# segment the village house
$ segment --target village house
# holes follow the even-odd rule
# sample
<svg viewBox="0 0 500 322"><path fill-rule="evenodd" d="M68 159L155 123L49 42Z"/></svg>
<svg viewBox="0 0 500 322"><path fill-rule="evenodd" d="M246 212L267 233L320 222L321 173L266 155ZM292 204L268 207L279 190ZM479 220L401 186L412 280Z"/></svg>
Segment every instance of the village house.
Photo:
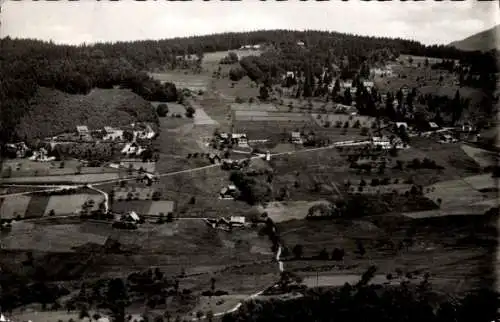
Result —
<svg viewBox="0 0 500 322"><path fill-rule="evenodd" d="M340 82L340 85L341 89L345 89L349 88L349 89L353 87L352 80L348 80Z"/></svg>
<svg viewBox="0 0 500 322"><path fill-rule="evenodd" d="M293 131L295 132L291 132L291 142L294 144L303 144L303 141L301 137L301 133L297 131Z"/></svg>
<svg viewBox="0 0 500 322"><path fill-rule="evenodd" d="M434 122L429 122L428 124L430 129L432 130L436 130L440 128L439 125L438 125Z"/></svg>
<svg viewBox="0 0 500 322"><path fill-rule="evenodd" d="M372 81L363 81L363 87L365 87L368 91L372 89L374 86L374 82Z"/></svg>
<svg viewBox="0 0 500 322"><path fill-rule="evenodd" d="M235 185L228 185L228 186L221 189L220 194L220 199L234 199L236 196L238 192L238 190Z"/></svg>
<svg viewBox="0 0 500 322"><path fill-rule="evenodd" d="M298 40L297 45L301 47L305 46L305 43L303 41L299 41Z"/></svg>
<svg viewBox="0 0 500 322"><path fill-rule="evenodd" d="M104 129L104 133L103 140L106 141L110 141L119 140L123 139L123 130L107 126L105 126Z"/></svg>
<svg viewBox="0 0 500 322"><path fill-rule="evenodd" d="M127 143L121 151L122 154L125 155L129 156L133 155L140 156L146 149L138 145L137 143L133 142L131 143Z"/></svg>
<svg viewBox="0 0 500 322"><path fill-rule="evenodd" d="M209 161L213 164L217 164L221 163L221 159L219 155L212 153L210 153L208 157Z"/></svg>
<svg viewBox="0 0 500 322"><path fill-rule="evenodd" d="M149 140L154 138L156 134L153 130L151 126L148 124L137 123L139 124L132 124L133 129L134 139L136 139Z"/></svg>
<svg viewBox="0 0 500 322"><path fill-rule="evenodd" d="M405 122L397 122L395 123L396 129L397 130L398 130L402 127L406 130L408 130L408 124Z"/></svg>
<svg viewBox="0 0 500 322"><path fill-rule="evenodd" d="M245 224L245 217L243 216L231 216L229 221L232 226L244 226Z"/></svg>
<svg viewBox="0 0 500 322"><path fill-rule="evenodd" d="M76 129L78 137L81 140L90 140L91 138L90 132L88 127L84 125L80 125L76 126Z"/></svg>
<svg viewBox="0 0 500 322"><path fill-rule="evenodd" d="M335 113L341 114L356 115L358 114L358 111L356 107L342 104L337 104L335 108Z"/></svg>
<svg viewBox="0 0 500 322"><path fill-rule="evenodd" d="M45 148L41 147L38 151L33 151L33 154L30 158L29 156L29 160L34 161L43 162L47 162L54 161L56 158L54 156L50 157L48 157L48 152Z"/></svg>
<svg viewBox="0 0 500 322"><path fill-rule="evenodd" d="M6 151L8 153L17 157L15 158L24 158L29 150L28 146L24 142L20 142L18 143L9 143L5 145Z"/></svg>

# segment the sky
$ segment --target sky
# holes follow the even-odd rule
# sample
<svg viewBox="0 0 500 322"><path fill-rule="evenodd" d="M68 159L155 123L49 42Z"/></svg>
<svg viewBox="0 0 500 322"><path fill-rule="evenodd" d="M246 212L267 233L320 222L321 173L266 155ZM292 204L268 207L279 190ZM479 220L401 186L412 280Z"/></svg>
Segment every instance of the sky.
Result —
<svg viewBox="0 0 500 322"><path fill-rule="evenodd" d="M353 0L346 2L335 0L322 2L290 0L285 2L250 0L234 2L216 0L208 1L194 0L189 2L169 1L164 0L141 2L130 0L123 0L118 2L83 0L73 2L65 1L16 1L6 0L2 2L0 37L33 38L53 41L57 43L74 44L115 41L159 39L233 31L247 31L267 29L319 30L332 31L371 36L397 37L419 41L427 45L436 44L447 44L500 24L500 12L498 1L482 2L474 0L460 2L442 1L395 1L384 2Z"/></svg>

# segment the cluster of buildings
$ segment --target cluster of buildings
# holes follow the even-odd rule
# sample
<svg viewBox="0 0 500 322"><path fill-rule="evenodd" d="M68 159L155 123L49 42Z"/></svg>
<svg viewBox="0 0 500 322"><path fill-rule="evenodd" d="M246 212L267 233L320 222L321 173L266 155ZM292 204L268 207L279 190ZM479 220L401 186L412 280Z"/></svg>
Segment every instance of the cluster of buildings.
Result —
<svg viewBox="0 0 500 322"><path fill-rule="evenodd" d="M215 140L220 144L230 145L235 145L241 148L248 148L249 146L249 142L246 134L244 133L232 133L220 132L222 133L218 133L215 137Z"/></svg>
<svg viewBox="0 0 500 322"><path fill-rule="evenodd" d="M138 139L145 140L149 140L154 138L156 134L150 124L144 123L133 123L129 125L119 128L107 126L101 129L90 130L87 125L80 125L76 126L76 131L71 133L64 133L51 138L50 141L64 141L76 142L84 141L82 142L105 141L120 141L127 140L125 132L128 131L132 137L132 142Z"/></svg>
<svg viewBox="0 0 500 322"><path fill-rule="evenodd" d="M222 217L217 219L206 218L205 221L209 226L215 229L219 229L223 230L228 231L235 227L238 228L242 228L247 226L248 224L245 217L243 216L232 216L228 219Z"/></svg>

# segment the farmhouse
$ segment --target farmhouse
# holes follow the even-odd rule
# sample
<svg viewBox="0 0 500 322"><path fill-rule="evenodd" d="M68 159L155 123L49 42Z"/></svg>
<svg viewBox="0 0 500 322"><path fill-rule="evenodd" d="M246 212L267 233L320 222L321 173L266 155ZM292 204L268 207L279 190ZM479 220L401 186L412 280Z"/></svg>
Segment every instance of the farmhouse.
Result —
<svg viewBox="0 0 500 322"><path fill-rule="evenodd" d="M245 223L245 217L243 216L231 216L229 221L231 225L236 226L243 226Z"/></svg>
<svg viewBox="0 0 500 322"><path fill-rule="evenodd" d="M28 146L24 142L21 142L17 143L9 143L5 145L5 147L7 151L7 153L14 155L18 158L24 158L29 150Z"/></svg>
<svg viewBox="0 0 500 322"><path fill-rule="evenodd" d="M372 81L363 81L363 85L367 90L371 90L374 86L374 82Z"/></svg>
<svg viewBox="0 0 500 322"><path fill-rule="evenodd" d="M342 89L352 88L353 87L352 80L347 80L340 83L341 90Z"/></svg>
<svg viewBox="0 0 500 322"><path fill-rule="evenodd" d="M34 151L32 156L29 159L29 160L42 162L47 162L54 161L56 158L52 156L53 157L48 157L47 155L48 153L46 149L42 147L38 151Z"/></svg>
<svg viewBox="0 0 500 322"><path fill-rule="evenodd" d="M357 115L358 111L356 107L350 106L349 105L337 104L335 109L335 113L341 114L356 115Z"/></svg>
<svg viewBox="0 0 500 322"><path fill-rule="evenodd" d="M120 218L122 222L123 221L128 221L136 223L140 221L140 217L138 215L135 211L130 211L129 213L125 214Z"/></svg>
<svg viewBox="0 0 500 322"><path fill-rule="evenodd" d="M80 126L76 126L76 130L79 138L81 140L86 140L91 139L91 138L90 132L87 126L83 125L78 125Z"/></svg>
<svg viewBox="0 0 500 322"><path fill-rule="evenodd" d="M428 123L431 130L434 130L439 129L439 125L438 125L434 122L430 122Z"/></svg>
<svg viewBox="0 0 500 322"><path fill-rule="evenodd" d="M134 132L134 138L137 139L149 140L154 138L155 137L155 133L149 124L145 124L140 123L136 124L131 124L134 129L133 134Z"/></svg>
<svg viewBox="0 0 500 322"><path fill-rule="evenodd" d="M221 161L221 159L219 155L212 153L210 153L208 157L208 158L212 164L219 164Z"/></svg>
<svg viewBox="0 0 500 322"><path fill-rule="evenodd" d="M111 141L124 138L123 137L123 130L107 126L105 126L104 129L104 133L103 140L107 141Z"/></svg>
<svg viewBox="0 0 500 322"><path fill-rule="evenodd" d="M408 128L408 124L405 122L396 122L395 125L396 125L396 129L401 129L399 128L404 127L406 131Z"/></svg>
<svg viewBox="0 0 500 322"><path fill-rule="evenodd" d="M221 189L220 194L220 198L223 199L234 199L238 191L235 185L228 185L228 186Z"/></svg>
<svg viewBox="0 0 500 322"><path fill-rule="evenodd" d="M127 143L121 151L122 154L125 155L129 156L132 155L140 156L146 149L138 145L138 144L134 142L132 143Z"/></svg>
<svg viewBox="0 0 500 322"><path fill-rule="evenodd" d="M303 140L302 140L300 132L298 132L294 131L296 132L291 132L291 142L295 144L303 144Z"/></svg>

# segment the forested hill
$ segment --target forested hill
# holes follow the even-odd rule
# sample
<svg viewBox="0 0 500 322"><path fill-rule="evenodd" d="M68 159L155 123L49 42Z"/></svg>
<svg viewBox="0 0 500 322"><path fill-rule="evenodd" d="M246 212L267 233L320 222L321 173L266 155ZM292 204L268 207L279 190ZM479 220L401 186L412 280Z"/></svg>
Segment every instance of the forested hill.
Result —
<svg viewBox="0 0 500 322"><path fill-rule="evenodd" d="M235 49L247 44L263 44L283 55L288 55L285 61L301 63L303 68L306 60L324 61L325 64L338 63L349 70L356 70L364 63L380 60L403 53L425 56L453 58L469 62L473 69L477 69L479 73L494 70L496 66L495 57L487 53L466 53L452 47L438 46L427 47L417 42L408 40L357 36L333 32L272 30L241 33L229 33L152 41L141 41L110 43L77 46L57 45L53 43L26 39L22 40L6 38L1 40L0 73L3 77L0 81L0 137L5 140L12 139L17 122L29 109L29 102L40 86L57 89L72 94L86 94L93 88L111 88L116 85L129 89L146 99L169 101L175 99L175 87L171 84L162 84L151 79L145 71L155 68L176 69L176 55L198 55L200 62L204 52L210 52ZM307 49L305 54L290 49L299 41L304 42Z"/></svg>

